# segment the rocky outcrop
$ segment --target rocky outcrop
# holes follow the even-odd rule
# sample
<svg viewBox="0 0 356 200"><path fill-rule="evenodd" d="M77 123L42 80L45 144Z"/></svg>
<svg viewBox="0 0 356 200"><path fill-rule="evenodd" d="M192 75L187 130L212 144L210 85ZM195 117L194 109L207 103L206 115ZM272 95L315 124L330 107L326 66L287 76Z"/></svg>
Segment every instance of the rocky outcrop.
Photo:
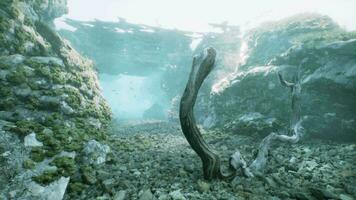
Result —
<svg viewBox="0 0 356 200"><path fill-rule="evenodd" d="M355 132L356 128L355 102L356 70L356 34L352 32L347 32L342 29L328 17L310 14L297 16L281 21L265 25L249 32L245 37L248 47L246 63L240 66L238 72L234 74L234 78L229 83L229 87L213 96L214 108L218 119L217 126L223 126L228 130L240 133L258 132L263 134L267 131L278 130L289 123L290 115L290 94L279 85L276 72L279 71L287 76L287 80L292 81L299 65L302 79L302 115L307 117L303 124L306 129L307 135L322 138L336 138L342 140L356 140ZM256 127L256 123L245 122L240 118L256 112L273 125L270 129L268 123L263 123ZM256 122L261 120L251 119L250 121Z"/></svg>
<svg viewBox="0 0 356 200"><path fill-rule="evenodd" d="M100 141L105 140L105 129L111 117L110 110L102 96L98 82L96 73L90 60L84 58L77 52L51 28L53 19L67 13L66 0L34 0L30 1L10 0L5 0L0 2L0 102L1 138L0 147L2 155L0 171L9 171L9 176L0 177L5 183L0 184L1 198L23 199L34 198L43 198L32 192L29 187L36 184L42 186L37 188L49 197L57 194L63 197L65 187L61 184L57 187L55 183L46 190L47 186L53 182L58 181L75 183L81 179L71 177L79 171L79 165L73 157L63 156L68 154L72 155L82 150L84 142L94 138ZM59 193L50 193L57 188ZM95 120L95 124L89 123ZM6 184L11 180L12 184Z"/></svg>

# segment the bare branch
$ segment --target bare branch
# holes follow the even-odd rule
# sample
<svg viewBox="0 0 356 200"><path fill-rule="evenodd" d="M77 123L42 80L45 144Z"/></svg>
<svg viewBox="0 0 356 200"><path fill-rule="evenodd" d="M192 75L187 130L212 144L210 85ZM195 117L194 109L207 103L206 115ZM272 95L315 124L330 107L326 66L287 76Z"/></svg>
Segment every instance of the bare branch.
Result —
<svg viewBox="0 0 356 200"><path fill-rule="evenodd" d="M301 112L300 103L301 85L299 80L299 76L296 76L296 83L290 83L284 80L283 76L278 72L280 82L282 86L289 87L292 93L292 117L290 125L290 131L293 135L278 134L273 132L263 139L259 146L258 153L255 159L250 165L251 166L246 167L246 163L238 151L233 154L230 159L230 163L232 167L236 170L240 168L243 170L244 174L248 177L252 177L256 174L260 173L265 167L267 163L268 156L269 150L273 142L280 142L297 143L303 135L304 130L301 124L304 119L300 119L300 110Z"/></svg>
<svg viewBox="0 0 356 200"><path fill-rule="evenodd" d="M294 87L295 84L293 83L287 82L284 78L280 72L278 72L279 82L280 80L281 85L287 87L291 88Z"/></svg>

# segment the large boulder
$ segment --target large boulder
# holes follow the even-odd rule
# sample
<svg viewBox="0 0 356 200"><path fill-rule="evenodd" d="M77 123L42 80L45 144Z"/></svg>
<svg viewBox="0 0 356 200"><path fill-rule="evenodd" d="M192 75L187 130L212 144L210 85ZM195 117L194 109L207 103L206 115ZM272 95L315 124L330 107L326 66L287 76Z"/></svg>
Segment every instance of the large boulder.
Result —
<svg viewBox="0 0 356 200"><path fill-rule="evenodd" d="M291 83L296 73L300 73L302 81L302 115L307 117L303 124L307 131L307 135L322 138L336 138L342 140L355 140L356 121L356 105L354 100L356 92L356 34L352 32L347 32L340 28L328 17L316 15L301 15L285 20L263 26L250 32L246 37L249 46L248 57L245 64L240 66L238 71L230 81L228 87L213 96L212 100L218 121L216 126L222 126L236 120L236 127L230 126L231 130L242 133L247 132L240 128L243 121L239 120L242 116L252 112L257 112L268 118L275 118L284 128L288 126L291 114L291 98L289 90L281 86L276 73L281 72Z"/></svg>

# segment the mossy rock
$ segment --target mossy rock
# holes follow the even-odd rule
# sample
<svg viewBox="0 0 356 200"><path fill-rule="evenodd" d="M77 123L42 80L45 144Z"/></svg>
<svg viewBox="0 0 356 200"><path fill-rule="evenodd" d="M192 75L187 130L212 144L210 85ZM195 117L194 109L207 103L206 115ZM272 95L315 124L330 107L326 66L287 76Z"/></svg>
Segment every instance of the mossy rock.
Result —
<svg viewBox="0 0 356 200"><path fill-rule="evenodd" d="M12 72L6 75L6 80L10 83L16 86L17 85L19 85L23 83L27 80L25 75L21 72L13 71L15 72Z"/></svg>
<svg viewBox="0 0 356 200"><path fill-rule="evenodd" d="M76 170L75 160L72 158L64 156L65 157L58 157L53 160L50 164L50 165L55 166L58 168L55 170L50 170L44 171L41 175L33 177L32 178L35 182L39 184L44 186L49 184L57 180L62 176L67 177L73 176Z"/></svg>
<svg viewBox="0 0 356 200"><path fill-rule="evenodd" d="M34 81L30 81L26 84L30 87L31 90L39 90L40 89L39 85L35 82Z"/></svg>
<svg viewBox="0 0 356 200"><path fill-rule="evenodd" d="M7 32L9 30L10 26L9 20L2 16L0 16L0 31L3 32Z"/></svg>
<svg viewBox="0 0 356 200"><path fill-rule="evenodd" d="M58 96L59 96L63 94L64 94L64 89L54 89L50 90L47 90L43 91L43 95L50 96L55 96L53 97Z"/></svg>
<svg viewBox="0 0 356 200"><path fill-rule="evenodd" d="M79 151L83 148L83 143L96 135L91 132L85 131L90 129L72 128L68 128L64 126L66 125L61 124L62 118L58 113L54 113L46 120L45 124L52 127L53 134L44 134L43 132L38 134L38 138L43 142L46 148L48 154L55 154L59 151L63 150L71 152L72 151Z"/></svg>
<svg viewBox="0 0 356 200"><path fill-rule="evenodd" d="M81 182L73 182L75 183L70 183L69 186L69 192L74 193L80 194L82 192L87 188L89 187L89 186Z"/></svg>
<svg viewBox="0 0 356 200"><path fill-rule="evenodd" d="M73 141L66 145L65 145L64 149L67 151L80 151L83 147L82 143L81 142L77 140L73 140Z"/></svg>
<svg viewBox="0 0 356 200"><path fill-rule="evenodd" d="M32 149L30 153L30 157L33 161L37 162L41 162L45 159L46 155L46 151L41 147L36 147L32 148Z"/></svg>
<svg viewBox="0 0 356 200"><path fill-rule="evenodd" d="M49 111L58 112L60 108L60 103L56 101L47 101L49 102L41 103L38 108L42 110Z"/></svg>
<svg viewBox="0 0 356 200"><path fill-rule="evenodd" d="M48 127L52 127L57 123L63 121L63 117L60 113L56 112L53 112L53 113L47 116L46 117L44 122L43 123L44 125Z"/></svg>
<svg viewBox="0 0 356 200"><path fill-rule="evenodd" d="M11 65L4 63L0 63L0 69L5 70L12 68L11 67Z"/></svg>
<svg viewBox="0 0 356 200"><path fill-rule="evenodd" d="M40 175L32 177L32 180L39 184L43 186L45 186L57 180L61 177L57 170L46 170Z"/></svg>
<svg viewBox="0 0 356 200"><path fill-rule="evenodd" d="M14 18L18 18L19 14L20 16L20 11L15 7L13 5L14 0L1 0L0 3L0 9L6 12L10 17Z"/></svg>
<svg viewBox="0 0 356 200"><path fill-rule="evenodd" d="M106 121L110 121L112 117L112 115L111 108L104 102L100 102L100 108L102 116L102 119Z"/></svg>
<svg viewBox="0 0 356 200"><path fill-rule="evenodd" d="M14 100L12 99L3 99L5 100L0 100L0 110L4 110L7 111L11 110L15 107Z"/></svg>
<svg viewBox="0 0 356 200"><path fill-rule="evenodd" d="M43 63L37 61L33 59L29 58L30 59L26 59L24 62L24 64L36 70L44 65L43 64Z"/></svg>
<svg viewBox="0 0 356 200"><path fill-rule="evenodd" d="M85 118L89 117L93 117L99 119L101 123L105 124L109 121L111 120L112 114L110 107L105 103L100 103L98 109L95 105L94 102L90 102L82 111L80 115Z"/></svg>
<svg viewBox="0 0 356 200"><path fill-rule="evenodd" d="M45 144L46 151L47 149L46 154L47 157L52 157L60 153L61 152L63 147L62 146L61 142L57 140L56 139L51 137L50 139L48 138L42 142Z"/></svg>
<svg viewBox="0 0 356 200"><path fill-rule="evenodd" d="M15 36L18 41L22 43L28 41L32 39L30 35L25 31L22 29L18 27L18 28L15 29Z"/></svg>
<svg viewBox="0 0 356 200"><path fill-rule="evenodd" d="M79 91L71 89L72 90L67 90L66 93L68 96L66 99L66 101L69 105L70 106L75 109L77 109L81 107L81 101L82 103L81 96L82 96Z"/></svg>
<svg viewBox="0 0 356 200"><path fill-rule="evenodd" d="M31 121L21 120L22 121L18 121L14 124L17 126L11 128L10 131L14 132L18 134L22 137L24 137L32 132L38 133L42 131L44 128L42 125L36 122Z"/></svg>
<svg viewBox="0 0 356 200"><path fill-rule="evenodd" d="M45 149L45 156L48 157L52 157L56 155L62 151L63 149L61 142L54 137L52 133L47 133L46 131L45 131L38 132L37 137L43 144L44 144L43 149Z"/></svg>
<svg viewBox="0 0 356 200"><path fill-rule="evenodd" d="M37 63L33 61L28 61L27 64L30 65L35 68L35 73L40 76L45 78L53 83L58 84L62 84L62 85L66 84L67 80L66 73L60 68L62 67L58 65L53 63L48 65L45 65L41 63Z"/></svg>
<svg viewBox="0 0 356 200"><path fill-rule="evenodd" d="M68 79L68 83L74 86L75 87L80 87L82 85L83 81L83 79L81 75L77 73L72 73L70 76L69 81Z"/></svg>
<svg viewBox="0 0 356 200"><path fill-rule="evenodd" d="M34 110L38 108L42 105L38 98L34 96L32 96L26 99L26 107L27 107L32 110Z"/></svg>
<svg viewBox="0 0 356 200"><path fill-rule="evenodd" d="M62 40L58 33L57 33L51 28L46 24L40 21L36 21L35 24L36 29L39 34L48 42L51 44L53 50L59 55L61 55L61 49L63 46L64 45Z"/></svg>
<svg viewBox="0 0 356 200"><path fill-rule="evenodd" d="M62 84L62 85L66 84L67 80L67 76L68 74L63 70L62 66L58 65L54 63L51 63L51 79L53 83L58 84Z"/></svg>
<svg viewBox="0 0 356 200"><path fill-rule="evenodd" d="M38 63L32 62L31 68L32 67L36 68L35 69L35 73L38 75L46 78L50 78L51 74L51 70L50 70L49 66L44 65L40 63Z"/></svg>
<svg viewBox="0 0 356 200"><path fill-rule="evenodd" d="M11 88L7 86L3 85L0 87L0 96L3 97L11 96L12 92Z"/></svg>
<svg viewBox="0 0 356 200"><path fill-rule="evenodd" d="M34 169L36 164L35 162L30 159L28 159L24 161L23 166L25 169Z"/></svg>
<svg viewBox="0 0 356 200"><path fill-rule="evenodd" d="M67 81L66 74L65 72L57 71L53 72L53 74L52 79L53 83L57 84L61 84L62 85L66 84Z"/></svg>
<svg viewBox="0 0 356 200"><path fill-rule="evenodd" d="M90 185L95 183L97 181L96 177L96 173L94 169L90 166L82 166L81 168L82 178L85 183L90 184Z"/></svg>
<svg viewBox="0 0 356 200"><path fill-rule="evenodd" d="M57 167L57 171L61 176L68 177L74 175L74 174L76 170L76 166L75 161L73 158L64 156L65 157L58 157L54 159L51 163L51 165L53 165Z"/></svg>

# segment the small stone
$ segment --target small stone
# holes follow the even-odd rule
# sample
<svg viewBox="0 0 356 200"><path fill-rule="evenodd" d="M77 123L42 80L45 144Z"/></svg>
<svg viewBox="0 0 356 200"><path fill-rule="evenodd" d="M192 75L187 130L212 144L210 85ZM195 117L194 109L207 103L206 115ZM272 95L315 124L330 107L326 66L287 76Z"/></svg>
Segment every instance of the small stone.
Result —
<svg viewBox="0 0 356 200"><path fill-rule="evenodd" d="M7 151L1 154L2 157L7 157L12 154L11 153L10 151L9 151Z"/></svg>
<svg viewBox="0 0 356 200"><path fill-rule="evenodd" d="M125 190L121 190L115 194L113 198L113 200L125 200L126 192Z"/></svg>
<svg viewBox="0 0 356 200"><path fill-rule="evenodd" d="M107 155L110 151L110 147L107 145L105 145L100 143L95 140L90 140L85 146L83 150L84 155L83 160L84 158L83 162L87 164L93 164L98 165L104 163L106 160Z"/></svg>
<svg viewBox="0 0 356 200"><path fill-rule="evenodd" d="M27 147L39 147L43 146L43 143L39 141L36 138L36 134L34 133L32 133L28 135L24 138L24 145Z"/></svg>
<svg viewBox="0 0 356 200"><path fill-rule="evenodd" d="M139 170L135 169L132 170L134 175L137 177L138 177L142 174L141 173Z"/></svg>
<svg viewBox="0 0 356 200"><path fill-rule="evenodd" d="M111 198L105 195L104 196L100 196L95 198L95 200L110 200Z"/></svg>
<svg viewBox="0 0 356 200"><path fill-rule="evenodd" d="M292 195L294 198L302 200L312 200L316 199L312 197L308 194L302 191L296 191L298 192L294 192Z"/></svg>
<svg viewBox="0 0 356 200"><path fill-rule="evenodd" d="M102 125L100 121L98 119L90 117L88 120L88 123L94 127L94 128L99 129L103 126Z"/></svg>
<svg viewBox="0 0 356 200"><path fill-rule="evenodd" d="M183 177L187 175L187 173L184 169L180 168L179 171L180 176Z"/></svg>
<svg viewBox="0 0 356 200"><path fill-rule="evenodd" d="M70 179L70 178L61 177L60 179L56 181L45 187L44 187L33 182L31 183L33 184L29 185L29 190L33 196L37 197L37 199L45 199L58 200L62 200L68 184Z"/></svg>
<svg viewBox="0 0 356 200"><path fill-rule="evenodd" d="M170 197L166 194L161 194L158 198L158 200L170 200Z"/></svg>
<svg viewBox="0 0 356 200"><path fill-rule="evenodd" d="M272 187L274 188L279 186L277 184L272 178L268 177L265 179L267 183L270 187Z"/></svg>
<svg viewBox="0 0 356 200"><path fill-rule="evenodd" d="M103 184L104 186L106 191L110 193L111 193L115 183L115 179L108 179L104 181L103 180Z"/></svg>
<svg viewBox="0 0 356 200"><path fill-rule="evenodd" d="M151 191L148 189L144 191L139 195L139 197L140 195L139 200L152 200L153 199L153 195Z"/></svg>
<svg viewBox="0 0 356 200"><path fill-rule="evenodd" d="M286 199L290 197L290 194L286 191L278 191L275 193L279 196L277 197L281 197L282 199Z"/></svg>
<svg viewBox="0 0 356 200"><path fill-rule="evenodd" d="M17 191L16 190L14 191L9 192L10 199L11 197L12 199L16 197Z"/></svg>
<svg viewBox="0 0 356 200"><path fill-rule="evenodd" d="M65 101L61 101L60 103L61 111L66 114L71 114L75 112L73 108L68 105Z"/></svg>
<svg viewBox="0 0 356 200"><path fill-rule="evenodd" d="M184 166L184 170L190 173L194 172L194 165L192 164L185 164Z"/></svg>
<svg viewBox="0 0 356 200"><path fill-rule="evenodd" d="M50 135L54 132L50 129L46 128L41 132L46 135Z"/></svg>
<svg viewBox="0 0 356 200"><path fill-rule="evenodd" d="M221 148L222 151L227 151L228 149L229 148L225 145L221 146Z"/></svg>
<svg viewBox="0 0 356 200"><path fill-rule="evenodd" d="M97 179L96 180L95 174L87 172L84 172L82 178L83 176L83 178L85 182L85 183L92 184L96 183Z"/></svg>
<svg viewBox="0 0 356 200"><path fill-rule="evenodd" d="M127 167L125 166L121 166L118 168L122 171L127 171Z"/></svg>
<svg viewBox="0 0 356 200"><path fill-rule="evenodd" d="M306 169L309 171L311 171L317 166L319 165L313 160L311 161L307 161L305 162L306 166Z"/></svg>
<svg viewBox="0 0 356 200"><path fill-rule="evenodd" d="M237 191L242 191L243 190L243 186L242 185L238 185L235 187Z"/></svg>
<svg viewBox="0 0 356 200"><path fill-rule="evenodd" d="M206 192L208 192L210 189L210 184L204 181L199 180L198 183L198 190L203 193Z"/></svg>
<svg viewBox="0 0 356 200"><path fill-rule="evenodd" d="M176 190L170 193L169 194L173 200L186 200L186 199L182 193L181 194L180 190Z"/></svg>
<svg viewBox="0 0 356 200"><path fill-rule="evenodd" d="M293 164L296 162L296 157L292 156L289 161L292 165Z"/></svg>
<svg viewBox="0 0 356 200"><path fill-rule="evenodd" d="M313 187L309 189L313 196L317 198L318 199L337 199L337 196L327 189L322 189L314 187Z"/></svg>
<svg viewBox="0 0 356 200"><path fill-rule="evenodd" d="M97 178L101 180L105 180L111 178L112 176L112 174L106 171L102 170L98 170L96 171L97 175Z"/></svg>
<svg viewBox="0 0 356 200"><path fill-rule="evenodd" d="M341 199L339 200L354 200L354 198L348 195L344 194L340 194L339 198Z"/></svg>

